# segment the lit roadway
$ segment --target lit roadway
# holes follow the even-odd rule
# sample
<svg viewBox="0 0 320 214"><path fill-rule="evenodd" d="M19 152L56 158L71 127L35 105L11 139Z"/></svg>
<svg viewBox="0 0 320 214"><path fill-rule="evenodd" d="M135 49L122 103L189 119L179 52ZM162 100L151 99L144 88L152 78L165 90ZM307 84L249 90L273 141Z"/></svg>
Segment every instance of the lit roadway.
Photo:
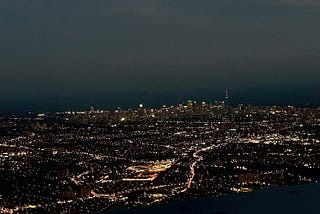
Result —
<svg viewBox="0 0 320 214"><path fill-rule="evenodd" d="M195 171L195 167L199 161L203 160L203 157L199 155L197 155L201 152L207 151L212 149L215 148L222 146L224 144L220 144L216 145L212 145L201 149L196 151L193 154L194 159L195 157L195 161L190 163L190 167L189 165L190 171L190 176L187 182L186 188L181 191L182 192L186 192L191 186L194 178L196 174Z"/></svg>

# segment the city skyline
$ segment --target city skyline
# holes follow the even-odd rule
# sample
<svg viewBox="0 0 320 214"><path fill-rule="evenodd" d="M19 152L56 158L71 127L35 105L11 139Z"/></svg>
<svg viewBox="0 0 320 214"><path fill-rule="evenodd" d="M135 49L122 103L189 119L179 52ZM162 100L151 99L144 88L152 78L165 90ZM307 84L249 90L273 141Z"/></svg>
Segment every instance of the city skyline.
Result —
<svg viewBox="0 0 320 214"><path fill-rule="evenodd" d="M32 97L19 97L18 99L10 97L3 98L0 108L0 113L31 112L50 112L70 110L83 110L93 106L100 109L108 110L112 110L119 107L125 109L137 107L139 103L144 103L147 108L157 108L163 105L176 105L186 103L189 99L201 102L213 103L216 101L226 100L228 94L228 105L235 106L240 104L262 106L286 106L291 105L299 107L316 107L320 105L320 99L317 95L317 88L308 86L306 87L299 87L295 89L275 88L263 88L259 90L246 89L234 90L227 89L227 94L224 88L220 90L200 90L176 91L154 92L147 91L122 93L115 93L92 95L85 94L63 95L55 95Z"/></svg>

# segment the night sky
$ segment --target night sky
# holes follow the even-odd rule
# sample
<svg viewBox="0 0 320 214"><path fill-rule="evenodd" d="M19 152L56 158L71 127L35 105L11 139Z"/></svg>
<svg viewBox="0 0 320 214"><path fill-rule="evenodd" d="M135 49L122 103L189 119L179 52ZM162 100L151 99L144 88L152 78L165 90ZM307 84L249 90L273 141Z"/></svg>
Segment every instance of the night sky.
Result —
<svg viewBox="0 0 320 214"><path fill-rule="evenodd" d="M0 0L0 112L17 111L48 111L86 108L92 105L101 108L125 107L136 106L140 101L150 106L165 104L176 104L190 98L209 102L223 98L225 88L229 89L232 103L248 103L260 105L320 104L320 1L316 0L86 0L54 0Z"/></svg>

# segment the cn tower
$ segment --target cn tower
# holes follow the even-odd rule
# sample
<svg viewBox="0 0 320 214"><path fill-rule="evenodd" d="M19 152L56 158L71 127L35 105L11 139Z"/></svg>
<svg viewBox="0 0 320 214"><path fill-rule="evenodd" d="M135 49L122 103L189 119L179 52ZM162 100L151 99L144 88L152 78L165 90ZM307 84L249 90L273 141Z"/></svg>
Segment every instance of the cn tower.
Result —
<svg viewBox="0 0 320 214"><path fill-rule="evenodd" d="M228 90L227 88L225 91L225 99L228 100L229 99Z"/></svg>

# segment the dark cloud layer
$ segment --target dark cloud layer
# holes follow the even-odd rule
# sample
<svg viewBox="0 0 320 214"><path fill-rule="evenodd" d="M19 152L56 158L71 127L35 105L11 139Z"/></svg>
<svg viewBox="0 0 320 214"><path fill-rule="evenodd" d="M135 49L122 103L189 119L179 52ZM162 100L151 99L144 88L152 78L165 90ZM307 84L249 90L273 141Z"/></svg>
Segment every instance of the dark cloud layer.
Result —
<svg viewBox="0 0 320 214"><path fill-rule="evenodd" d="M147 91L151 93L163 93L167 91L218 91L226 87L234 89L280 87L288 88L318 85L320 76L319 68L320 46L318 39L320 35L320 4L316 1L281 0L277 1L254 0L205 0L201 1L187 0L106 0L85 1L81 0L58 1L40 0L21 1L15 0L1 0L0 5L1 46L0 53L0 98L18 100L22 97L27 100L31 97L86 95L90 97L98 94L137 93ZM166 102L165 97L158 102ZM212 93L212 100L217 95ZM307 95L299 93L300 97Z"/></svg>

